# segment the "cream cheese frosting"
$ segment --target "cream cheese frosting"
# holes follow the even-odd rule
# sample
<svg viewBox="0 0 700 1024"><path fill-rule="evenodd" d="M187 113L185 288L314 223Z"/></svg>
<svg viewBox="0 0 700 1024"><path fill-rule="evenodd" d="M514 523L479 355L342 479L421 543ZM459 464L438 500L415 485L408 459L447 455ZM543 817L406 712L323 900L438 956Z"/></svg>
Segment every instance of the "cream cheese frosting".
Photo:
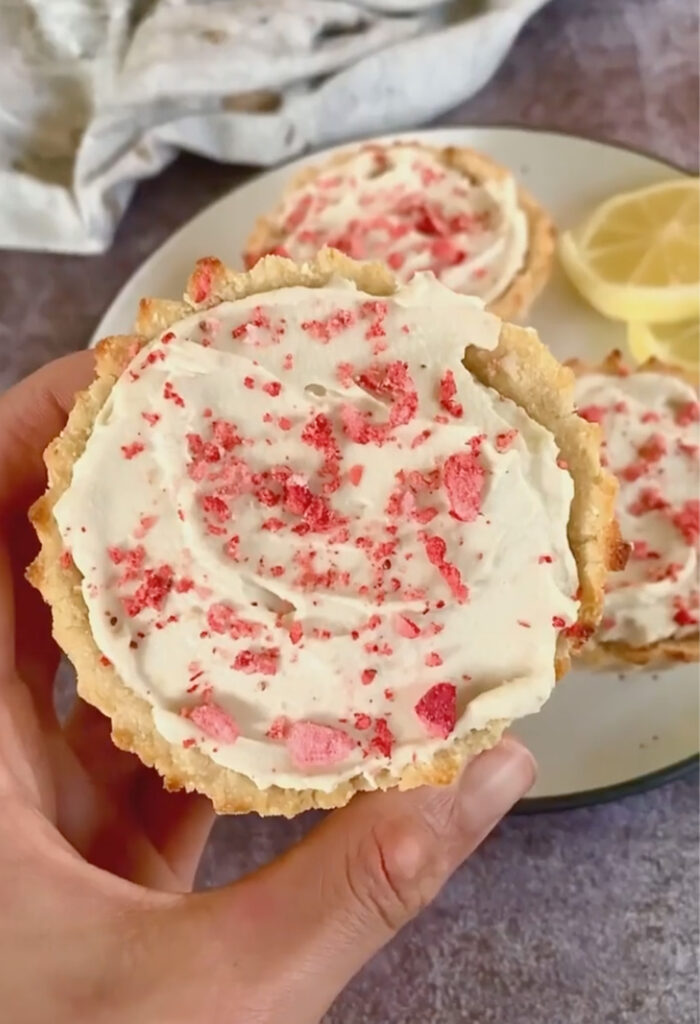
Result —
<svg viewBox="0 0 700 1024"><path fill-rule="evenodd" d="M699 444L699 409L696 394L688 384L673 375L643 372L628 375L588 374L577 379L576 398L580 414L587 420L600 423L605 434L604 462L619 480L617 514L623 539L632 545L627 568L609 577L603 618L597 636L603 642L621 641L633 647L642 647L665 639L698 633L698 586Z"/></svg>
<svg viewBox="0 0 700 1024"><path fill-rule="evenodd" d="M558 461L554 437L517 406L477 381L460 364L465 345L496 348L501 323L475 300L454 293L422 273L389 298L376 299L342 280L317 289L290 287L226 303L185 318L136 353L108 397L54 514L66 550L83 576L82 590L95 643L128 686L151 703L156 730L172 743L198 747L215 762L248 776L260 787L330 790L343 780L363 776L369 786L387 767L394 773L496 719L510 719L538 710L553 687L556 636L577 619L577 572L566 534L574 483Z"/></svg>
<svg viewBox="0 0 700 1024"><path fill-rule="evenodd" d="M430 149L405 144L389 146L364 146L345 162L332 167L303 186L288 193L272 227L284 237L276 251L300 262L311 259L322 246L329 245L356 259L385 261L399 281L406 282L418 271L431 271L452 290L478 296L488 303L501 295L524 265L528 247L528 219L518 203L516 183L511 176L478 183L440 161Z"/></svg>

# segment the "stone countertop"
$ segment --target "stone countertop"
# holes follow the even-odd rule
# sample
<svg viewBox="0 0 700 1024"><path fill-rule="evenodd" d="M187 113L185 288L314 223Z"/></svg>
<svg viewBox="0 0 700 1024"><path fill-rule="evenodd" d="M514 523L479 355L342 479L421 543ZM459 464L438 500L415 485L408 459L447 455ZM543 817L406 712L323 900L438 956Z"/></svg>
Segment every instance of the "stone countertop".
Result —
<svg viewBox="0 0 700 1024"><path fill-rule="evenodd" d="M356 978L327 1016L328 1024L643 1024L697 1024L698 788L696 775L609 805L548 815L512 816L445 888L436 902ZM558 129L633 146L695 171L698 165L698 15L695 0L555 0L540 11L522 33L499 73L481 93L441 119L443 124L512 124ZM0 388L48 360L85 343L112 297L145 257L191 215L248 177L251 172L184 156L160 177L141 186L108 254L89 258L16 253L0 253ZM290 822L244 818L218 822L200 869L200 884L212 885L253 869L288 846L314 823L314 814Z"/></svg>

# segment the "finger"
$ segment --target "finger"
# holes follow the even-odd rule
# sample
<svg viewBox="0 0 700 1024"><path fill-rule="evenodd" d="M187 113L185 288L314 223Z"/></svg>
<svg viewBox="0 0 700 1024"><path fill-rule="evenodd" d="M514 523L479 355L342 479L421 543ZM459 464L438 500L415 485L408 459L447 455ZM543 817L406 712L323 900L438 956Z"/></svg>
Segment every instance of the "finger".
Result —
<svg viewBox="0 0 700 1024"><path fill-rule="evenodd" d="M19 510L24 511L28 505L43 489L46 477L42 456L47 445L63 428L77 392L89 384L94 374L94 352L86 350L65 357L48 364L0 396L0 430L3 440L0 450L0 515L4 520L10 514Z"/></svg>
<svg viewBox="0 0 700 1024"><path fill-rule="evenodd" d="M5 659L4 670L9 671L11 658L31 691L44 720L52 720L51 689L58 653L50 638L49 616L38 595L23 578L25 568L35 555L38 547L34 534L26 520L27 506L44 490L46 475L42 455L48 443L63 428L76 391L90 382L95 365L92 352L81 352L49 364L0 397L0 516L4 536L0 540L8 548L0 576L0 657Z"/></svg>
<svg viewBox="0 0 700 1024"><path fill-rule="evenodd" d="M271 997L289 1008L285 1020L291 1022L317 1020L358 969L407 922L432 899L455 868L471 854L501 818L533 784L535 771L533 757L515 740L509 738L471 762L454 785L443 788L424 787L403 794L397 791L356 797L348 807L331 815L287 856L225 893L206 894L219 902L216 918L224 929L228 915L236 917L235 929L248 929L261 937L265 962L276 965Z"/></svg>
<svg viewBox="0 0 700 1024"><path fill-rule="evenodd" d="M179 879L183 890L191 889L199 862L214 819L211 802L200 794L170 793L164 789L161 777L153 770L146 767L133 755L117 748L111 741L111 722L97 710L79 699L76 703L64 727L65 738L87 772L110 801L123 808L131 821L140 827L150 843L159 853Z"/></svg>

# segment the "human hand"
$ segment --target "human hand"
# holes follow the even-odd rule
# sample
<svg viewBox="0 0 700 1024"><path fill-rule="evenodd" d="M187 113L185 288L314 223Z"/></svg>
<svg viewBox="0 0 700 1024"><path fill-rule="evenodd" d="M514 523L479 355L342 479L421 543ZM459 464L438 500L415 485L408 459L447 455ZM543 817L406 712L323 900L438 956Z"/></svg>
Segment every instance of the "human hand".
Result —
<svg viewBox="0 0 700 1024"><path fill-rule="evenodd" d="M53 683L59 654L51 638L49 612L22 574L38 548L25 513L46 484L41 452L64 425L75 391L89 384L93 368L91 353L78 353L48 365L0 398L0 933L0 1002L4 1019L17 1024L128 1022L132 1024L240 1024L310 1024L318 1019L355 972L435 895L448 876L474 849L534 780L534 764L528 752L511 738L473 760L452 787L359 795L349 806L330 815L299 844L270 865L231 885L198 894L190 893L197 865L214 817L208 800L197 795L166 793L157 775L111 744L108 720L80 701L62 728L53 709Z"/></svg>

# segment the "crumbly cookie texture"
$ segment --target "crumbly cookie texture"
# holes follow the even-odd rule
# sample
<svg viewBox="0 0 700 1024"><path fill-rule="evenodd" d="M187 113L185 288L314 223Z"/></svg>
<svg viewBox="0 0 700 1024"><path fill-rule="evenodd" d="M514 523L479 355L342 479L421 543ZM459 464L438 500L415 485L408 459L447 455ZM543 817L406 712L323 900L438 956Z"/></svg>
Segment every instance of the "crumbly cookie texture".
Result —
<svg viewBox="0 0 700 1024"><path fill-rule="evenodd" d="M659 409L648 407L640 415L644 436L635 440L631 425L623 430L624 466L609 464L620 480L619 504L625 503L638 526L631 544L630 569L645 577L629 583L624 576L611 582L613 594L621 582L625 593L635 594L648 577L652 587L664 587L664 593L659 595L659 618L668 618L669 633L650 642L634 643L611 635L617 622L606 605L598 631L580 652L581 659L592 666L607 669L622 665L641 667L652 665L656 667L700 660L697 572L691 568L689 581L682 582L688 567L669 559L668 541L677 531L677 544L696 549L698 541L698 514L697 485L693 486L692 471L696 467L699 451L698 423L700 407L692 395L697 394L697 379L677 368L653 358L631 372L620 351L614 350L601 364L591 365L574 359L568 364L576 375L580 386L597 375L622 382L649 377ZM605 426L607 417L615 414L620 419L630 414L623 396L619 409L611 411L602 405L587 402L580 411L582 415ZM660 375L686 384L686 394L668 395L673 408L665 409L664 396L655 381ZM671 486L667 462L670 455L678 460L677 491L673 502L667 502L663 491ZM646 524L649 516L660 517L658 522ZM654 605L647 596L646 606L653 609Z"/></svg>
<svg viewBox="0 0 700 1024"><path fill-rule="evenodd" d="M54 636L76 667L79 694L111 719L114 742L160 772L167 788L207 793L218 812L293 815L312 807L327 808L344 805L358 790L450 783L466 760L497 742L509 722L496 718L439 748L427 760L418 759L395 770L390 761L369 780L359 772L330 788L259 787L248 776L217 763L193 742L169 742L155 727L151 704L126 684L95 642L83 593L83 579L59 531L53 508L68 491L75 467L116 384L144 346L196 310L204 316L212 306L287 287L320 288L341 278L373 296L393 296L397 286L384 267L355 263L335 251L322 251L314 262L300 267L281 257L264 257L247 273L238 275L213 258L200 261L188 284L184 303L143 300L133 335L105 339L98 348L96 381L79 396L65 428L45 452L49 483L46 494L36 502L30 514L41 542L41 551L27 574L52 607ZM570 654L593 632L601 613L607 567L617 567L625 558L614 521L615 481L599 465L600 430L574 414L572 372L557 363L533 331L503 324L495 351L468 348L464 362L473 378L511 400L552 435L572 479L574 493L568 526L568 544L578 577L577 621L557 634L555 663L557 678L569 668Z"/></svg>
<svg viewBox="0 0 700 1024"><path fill-rule="evenodd" d="M277 208L258 219L245 247L244 256L249 267L262 254L277 252L299 260L301 255L290 242L290 227L303 215L309 189L320 183L330 182L361 154L374 153L379 161L387 159L386 153L414 153L426 162L418 189L419 207L402 213L394 211L392 224L382 215L380 202L375 210L370 206L370 218L379 230L388 231L385 254L374 246L369 258L387 262L399 276L406 253L406 244L413 236L401 236L409 220L420 218L425 245L432 248L432 264L428 267L421 254L421 269L433 269L453 290L482 295L480 288L487 272L483 257L465 251L471 228L464 234L451 222L461 215L441 217L440 211L430 206L431 188L435 191L435 168L442 168L464 179L468 185L494 189L494 200L499 189L505 189L513 206L510 219L518 218L522 223L517 244L522 248L500 291L486 298L489 309L505 320L522 320L549 278L556 241L556 229L548 213L525 189L515 183L511 172L487 156L463 147L436 148L413 141L389 146L373 145L345 150L321 164L304 168L290 181ZM474 263L472 289L464 287L453 278L472 258ZM368 258L325 236L316 246L335 245L356 258ZM368 208L347 211L351 221L362 224ZM340 202L347 203L350 185L338 185ZM459 210L460 200L451 196L452 214ZM290 212L289 205L298 194L301 202ZM504 240L499 238L493 247L496 251ZM404 204L409 200L402 194L398 201ZM303 259L311 255L304 245ZM310 234L301 241L314 241ZM345 241L352 247L352 238Z"/></svg>

